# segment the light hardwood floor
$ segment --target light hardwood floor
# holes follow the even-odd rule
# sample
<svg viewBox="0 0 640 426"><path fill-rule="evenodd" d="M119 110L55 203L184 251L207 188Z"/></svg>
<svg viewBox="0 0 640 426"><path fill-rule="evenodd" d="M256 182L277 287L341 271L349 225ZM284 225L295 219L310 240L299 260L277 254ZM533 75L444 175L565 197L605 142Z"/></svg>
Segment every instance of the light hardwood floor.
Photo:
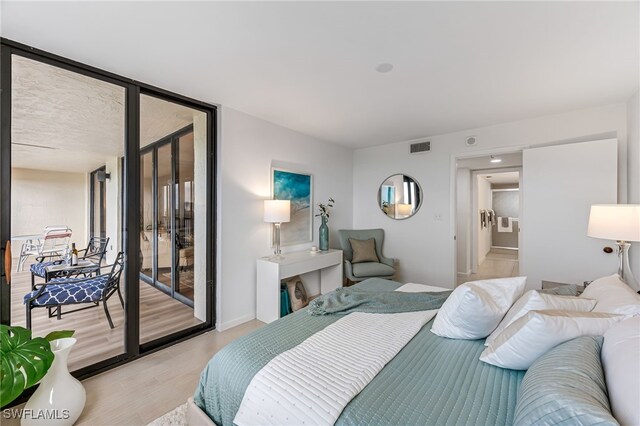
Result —
<svg viewBox="0 0 640 426"><path fill-rule="evenodd" d="M513 250L492 248L481 265L479 265L477 273L469 275L458 275L457 280L458 285L468 281L496 278L514 277L519 275L519 269L518 250Z"/></svg>
<svg viewBox="0 0 640 426"><path fill-rule="evenodd" d="M219 350L230 342L263 326L261 322L254 320L223 332L212 331L166 349L159 351L128 364L83 381L87 394L87 401L82 415L76 424L81 425L113 426L126 425L145 425L182 404L194 394L201 372L210 358ZM2 420L2 426L16 426L20 423L16 420Z"/></svg>
<svg viewBox="0 0 640 426"><path fill-rule="evenodd" d="M124 312L116 293L108 300L108 306L115 328L110 329L102 306L64 315L60 321L55 318L48 318L47 309L37 308L32 310L32 327L34 335L43 336L53 330L75 330L78 341L70 355L69 366L72 371L120 354L124 353ZM160 337L201 323L193 314L193 309L174 299L144 282L140 282L140 337L142 344ZM12 306L11 311L11 325L25 326L26 322L25 307L23 303L23 296L31 291L31 274L27 271L13 273L11 287ZM63 312L80 307L89 305L64 306ZM126 295L123 276L121 286L126 302ZM36 282L42 282L42 278L37 278Z"/></svg>

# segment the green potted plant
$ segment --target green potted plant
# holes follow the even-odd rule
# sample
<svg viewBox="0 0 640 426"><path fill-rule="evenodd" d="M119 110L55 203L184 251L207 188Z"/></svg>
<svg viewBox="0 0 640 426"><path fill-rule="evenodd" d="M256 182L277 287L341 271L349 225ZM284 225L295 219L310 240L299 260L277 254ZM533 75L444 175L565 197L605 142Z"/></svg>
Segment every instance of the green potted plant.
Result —
<svg viewBox="0 0 640 426"><path fill-rule="evenodd" d="M0 370L0 406L6 406L17 398L28 388L38 383L46 374L53 363L55 356L51 348L51 342L59 339L70 338L75 331L66 330L53 332L44 337L33 337L30 330L17 326L0 325L0 353L1 357Z"/></svg>

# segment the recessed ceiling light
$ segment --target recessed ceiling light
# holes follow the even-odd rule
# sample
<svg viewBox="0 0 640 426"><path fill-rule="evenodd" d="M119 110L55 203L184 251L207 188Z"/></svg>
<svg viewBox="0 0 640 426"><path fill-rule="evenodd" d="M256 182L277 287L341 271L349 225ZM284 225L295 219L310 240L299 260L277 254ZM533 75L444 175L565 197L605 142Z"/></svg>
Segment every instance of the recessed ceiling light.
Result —
<svg viewBox="0 0 640 426"><path fill-rule="evenodd" d="M491 156L490 162L493 163L498 163L502 162L502 159L494 157L495 156Z"/></svg>
<svg viewBox="0 0 640 426"><path fill-rule="evenodd" d="M377 66L376 66L375 70L380 73L387 73L393 70L393 64L389 63L382 63Z"/></svg>

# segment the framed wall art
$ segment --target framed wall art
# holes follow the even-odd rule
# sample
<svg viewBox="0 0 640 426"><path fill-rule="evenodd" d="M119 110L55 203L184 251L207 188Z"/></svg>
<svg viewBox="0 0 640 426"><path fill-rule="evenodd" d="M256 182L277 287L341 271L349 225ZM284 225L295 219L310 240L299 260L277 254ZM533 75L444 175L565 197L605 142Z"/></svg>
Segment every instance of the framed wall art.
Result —
<svg viewBox="0 0 640 426"><path fill-rule="evenodd" d="M272 179L271 186L273 199L291 201L291 220L287 223L282 223L281 228L281 244L283 246L308 243L313 241L313 176L306 173L298 172L272 167L271 172Z"/></svg>

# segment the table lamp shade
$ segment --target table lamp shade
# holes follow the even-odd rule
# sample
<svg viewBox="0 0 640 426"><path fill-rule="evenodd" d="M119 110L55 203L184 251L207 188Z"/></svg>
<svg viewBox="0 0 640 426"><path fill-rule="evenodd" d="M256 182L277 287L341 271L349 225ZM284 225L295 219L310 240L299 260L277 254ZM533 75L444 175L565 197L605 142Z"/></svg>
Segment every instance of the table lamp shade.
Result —
<svg viewBox="0 0 640 426"><path fill-rule="evenodd" d="M290 200L264 200L264 222L273 223L281 223L290 221Z"/></svg>
<svg viewBox="0 0 640 426"><path fill-rule="evenodd" d="M587 236L603 239L623 241L640 241L640 205L626 204L602 204L591 206Z"/></svg>

